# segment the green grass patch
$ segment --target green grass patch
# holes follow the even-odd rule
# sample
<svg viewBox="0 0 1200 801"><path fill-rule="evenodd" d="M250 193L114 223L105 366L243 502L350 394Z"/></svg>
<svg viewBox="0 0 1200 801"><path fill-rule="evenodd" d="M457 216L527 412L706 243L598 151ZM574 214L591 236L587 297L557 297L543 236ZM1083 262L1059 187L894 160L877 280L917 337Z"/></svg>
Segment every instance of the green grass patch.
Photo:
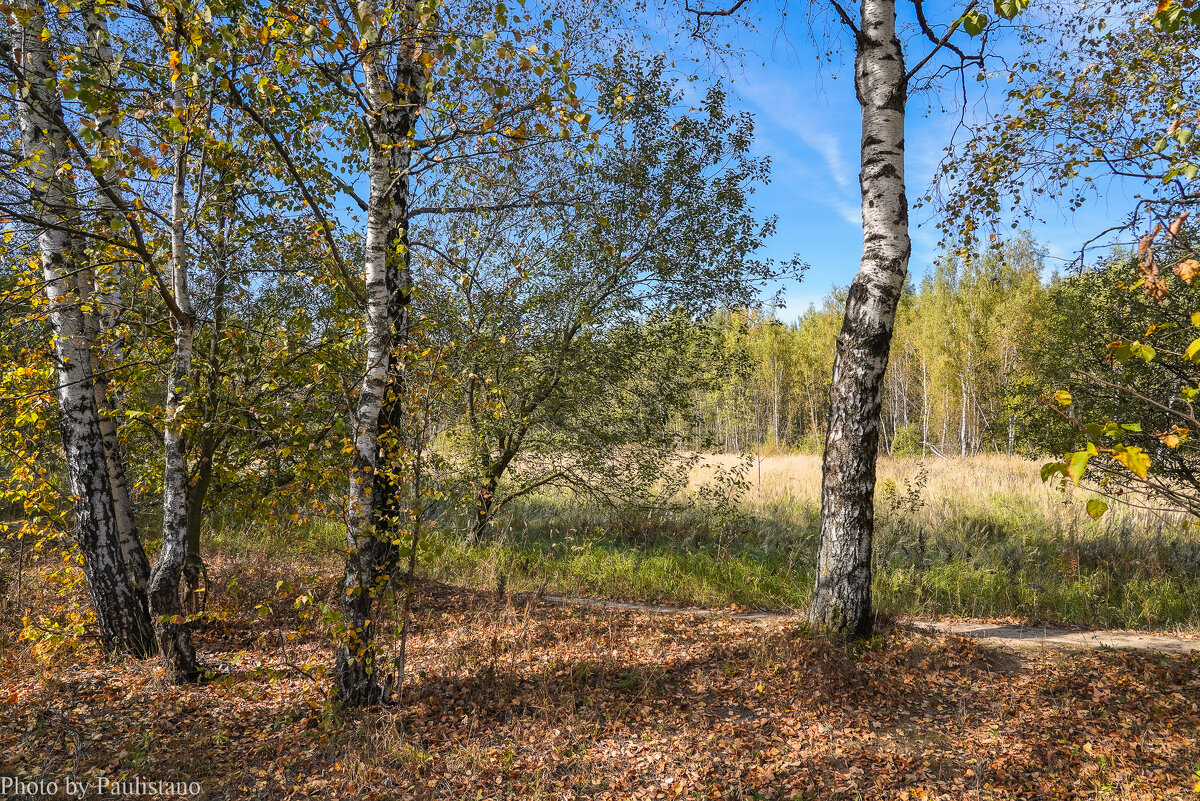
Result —
<svg viewBox="0 0 1200 801"><path fill-rule="evenodd" d="M1012 618L1045 623L1145 629L1194 628L1200 620L1200 544L1193 529L1152 528L1112 515L1099 524L1063 513L1072 507L1012 492L988 491L907 505L877 503L874 603L880 611L895 615ZM492 590L503 580L508 590L687 605L799 611L810 601L820 513L815 501L781 492L758 498L753 489L741 503L638 512L599 507L563 494L524 498L496 521L489 536L476 546L465 543L462 521L444 520L431 528L421 552L420 573L427 579ZM318 560L341 569L345 531L338 520L300 525L281 520L248 522L217 520L207 546L226 552L248 551Z"/></svg>

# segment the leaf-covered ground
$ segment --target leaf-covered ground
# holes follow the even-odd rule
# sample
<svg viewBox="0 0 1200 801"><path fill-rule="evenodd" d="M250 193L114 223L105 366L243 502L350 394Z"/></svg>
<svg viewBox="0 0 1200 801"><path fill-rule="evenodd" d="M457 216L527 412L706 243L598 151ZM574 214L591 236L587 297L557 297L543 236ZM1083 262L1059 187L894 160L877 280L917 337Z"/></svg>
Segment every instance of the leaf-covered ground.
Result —
<svg viewBox="0 0 1200 801"><path fill-rule="evenodd" d="M738 798L956 799L1195 798L1200 764L1200 667L1197 657L1100 651L1016 653L970 641L891 629L869 643L849 646L810 637L793 622L705 618L547 605L431 586L421 592L404 704L370 712L340 712L324 699L321 685L302 674L329 660L325 634L303 630L285 603L265 617L224 598L225 617L196 634L203 659L220 674L202 686L179 688L165 684L156 663L105 664L89 645L58 665L35 661L26 645L9 639L0 660L0 777L199 781L206 799Z"/></svg>

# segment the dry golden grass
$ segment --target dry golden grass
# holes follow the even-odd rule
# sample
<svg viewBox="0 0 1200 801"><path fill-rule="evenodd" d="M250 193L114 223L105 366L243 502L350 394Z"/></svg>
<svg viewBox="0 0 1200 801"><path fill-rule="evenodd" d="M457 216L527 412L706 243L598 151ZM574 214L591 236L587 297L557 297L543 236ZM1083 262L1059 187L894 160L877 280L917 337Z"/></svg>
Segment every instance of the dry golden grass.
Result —
<svg viewBox="0 0 1200 801"><path fill-rule="evenodd" d="M1056 481L1043 482L1039 476L1042 461L1015 456L993 454L959 458L880 458L877 467L877 513L884 516L888 511L887 488L890 482L901 494L915 487L922 472L927 475L920 495L923 505L916 517L933 527L963 515L987 516L1016 509L1022 518L1036 518L1044 524L1065 532L1130 530L1142 534L1156 534L1177 528L1183 519L1182 514L1129 507L1109 500L1111 508L1099 522L1093 521L1086 511L1086 500L1099 495L1081 486L1060 487ZM743 499L749 507L785 503L820 505L821 457L812 453L751 457L745 477L750 486ZM737 455L705 455L703 464L694 471L690 487L692 491L713 478L719 469L729 470L744 460Z"/></svg>

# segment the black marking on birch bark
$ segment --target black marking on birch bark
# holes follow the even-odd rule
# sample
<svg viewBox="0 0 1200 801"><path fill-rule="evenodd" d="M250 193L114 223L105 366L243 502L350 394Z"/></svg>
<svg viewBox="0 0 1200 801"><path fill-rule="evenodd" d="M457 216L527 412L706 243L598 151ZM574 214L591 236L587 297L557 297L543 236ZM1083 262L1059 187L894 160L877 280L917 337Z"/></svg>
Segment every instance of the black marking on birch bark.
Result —
<svg viewBox="0 0 1200 801"><path fill-rule="evenodd" d="M847 634L867 634L871 627L871 542L874 522L873 497L883 378L888 360L895 312L906 272L910 249L903 175L905 81L902 53L895 35L895 0L861 0L861 30L866 33L857 37L855 86L862 112L863 127L860 178L865 242L860 270L848 294L842 329L837 341L822 479L822 511L817 573L809 621L817 628Z"/></svg>
<svg viewBox="0 0 1200 801"><path fill-rule="evenodd" d="M395 76L388 76L377 61L368 59L363 66L367 97L380 105L367 121L371 187L368 206L366 313L368 336L367 368L356 414L355 454L347 510L347 541L350 548L343 580L342 610L347 631L337 651L333 684L338 700L354 706L389 701L390 687L380 680L372 638L371 609L396 564L398 551L389 528L398 514L398 489L389 479L386 468L389 455L381 448L381 437L404 424L405 380L395 355L408 339L412 276L408 238L411 146L408 141L425 99L423 95L424 69L416 58L417 43L400 43ZM414 18L418 12L410 5L405 12Z"/></svg>
<svg viewBox="0 0 1200 801"><path fill-rule="evenodd" d="M84 572L96 615L102 645L109 651L145 655L154 649L148 617L130 585L120 548L101 430L87 325L78 288L69 231L77 217L74 207L75 187L71 172L60 168L67 163L61 103L53 87L56 83L55 61L46 41L39 35L46 25L41 3L19 2L22 15L12 17L1 45L19 61L27 79L20 89L17 111L25 173L29 180L31 216L40 220L38 243L45 282L57 377L60 426L74 511L73 533L84 559Z"/></svg>

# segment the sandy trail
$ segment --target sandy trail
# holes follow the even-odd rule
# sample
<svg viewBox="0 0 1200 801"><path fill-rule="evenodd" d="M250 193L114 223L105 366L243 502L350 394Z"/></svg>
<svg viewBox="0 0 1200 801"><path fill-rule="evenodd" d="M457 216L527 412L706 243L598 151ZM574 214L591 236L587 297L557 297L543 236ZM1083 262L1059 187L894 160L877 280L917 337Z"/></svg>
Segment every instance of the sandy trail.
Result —
<svg viewBox="0 0 1200 801"><path fill-rule="evenodd" d="M1055 647L1128 649L1170 654L1200 653L1200 637L1187 637L1132 631L1104 630L1079 631L1067 629L958 620L948 621L909 619L904 622L916 629L928 632L975 638L1010 647L1028 649ZM708 617L717 616L745 620L802 620L798 615L772 612L741 612L690 607L673 607L654 604L547 595L540 595L536 599L549 603L659 614L691 615ZM519 597L534 598L530 593Z"/></svg>

